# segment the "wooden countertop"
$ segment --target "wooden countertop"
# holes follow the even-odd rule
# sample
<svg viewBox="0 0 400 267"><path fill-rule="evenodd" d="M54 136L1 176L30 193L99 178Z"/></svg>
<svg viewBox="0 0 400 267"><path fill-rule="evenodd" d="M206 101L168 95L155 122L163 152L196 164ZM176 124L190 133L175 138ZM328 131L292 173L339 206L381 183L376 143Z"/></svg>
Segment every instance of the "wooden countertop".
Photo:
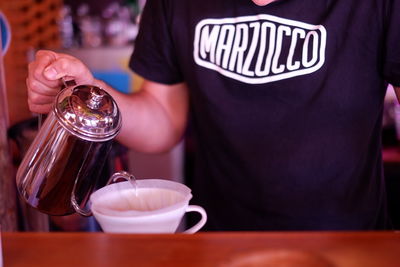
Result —
<svg viewBox="0 0 400 267"><path fill-rule="evenodd" d="M231 232L197 233L193 235L177 234L145 234L141 235L92 233L56 233L2 233L3 266L113 266L160 266L164 267L173 266L251 266L244 263L251 263L255 266L320 267L396 267L400 266L400 233L392 232Z"/></svg>

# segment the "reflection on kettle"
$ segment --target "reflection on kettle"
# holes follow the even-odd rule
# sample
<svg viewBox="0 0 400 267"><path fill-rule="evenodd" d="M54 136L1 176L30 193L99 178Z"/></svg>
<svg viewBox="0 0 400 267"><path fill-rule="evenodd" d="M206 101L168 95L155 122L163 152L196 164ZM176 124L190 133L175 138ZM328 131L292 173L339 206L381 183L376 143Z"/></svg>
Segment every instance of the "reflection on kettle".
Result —
<svg viewBox="0 0 400 267"><path fill-rule="evenodd" d="M121 116L117 105L111 96L105 91L100 88L89 85L80 85L65 88L57 96L52 110L25 155L18 169L16 178L18 191L24 200L33 207L50 215L67 215L76 212L84 216L91 215L90 211L85 211L84 208L92 191L93 191L112 145L113 138L119 133L121 126Z"/></svg>

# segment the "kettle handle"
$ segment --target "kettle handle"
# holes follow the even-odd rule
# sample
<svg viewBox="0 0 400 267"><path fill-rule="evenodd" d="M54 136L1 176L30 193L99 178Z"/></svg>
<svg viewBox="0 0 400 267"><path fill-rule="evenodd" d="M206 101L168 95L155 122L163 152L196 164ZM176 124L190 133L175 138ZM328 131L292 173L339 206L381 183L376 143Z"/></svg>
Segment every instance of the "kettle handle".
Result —
<svg viewBox="0 0 400 267"><path fill-rule="evenodd" d="M92 216L92 213L90 209L88 210L81 209L78 203L77 202L75 194L75 191L78 178L75 181L71 196L71 204L76 212L85 217L89 217Z"/></svg>
<svg viewBox="0 0 400 267"><path fill-rule="evenodd" d="M136 178L131 174L125 171L120 171L113 174L108 181L106 185L110 185L109 184L118 182L118 179L122 178L126 180L131 182L132 185L135 189L136 191L137 187ZM87 210L81 209L78 203L77 202L75 195L75 190L78 178L75 181L71 196L71 203L76 212L85 217L93 216L91 210Z"/></svg>
<svg viewBox="0 0 400 267"><path fill-rule="evenodd" d="M77 213L85 217L93 216L92 215L92 213L90 209L88 210L81 209L76 199L76 193L75 195L77 185L82 169L83 164L80 169L76 178L75 179L73 189L72 189L70 201L72 206ZM84 161L84 163L87 159L87 154ZM90 151L90 150L91 149L87 150Z"/></svg>
<svg viewBox="0 0 400 267"><path fill-rule="evenodd" d="M136 191L137 187L136 177L128 172L124 171L120 171L115 173L109 178L109 179L106 185L107 185L118 182L119 179L121 178L125 180L130 182L135 189Z"/></svg>

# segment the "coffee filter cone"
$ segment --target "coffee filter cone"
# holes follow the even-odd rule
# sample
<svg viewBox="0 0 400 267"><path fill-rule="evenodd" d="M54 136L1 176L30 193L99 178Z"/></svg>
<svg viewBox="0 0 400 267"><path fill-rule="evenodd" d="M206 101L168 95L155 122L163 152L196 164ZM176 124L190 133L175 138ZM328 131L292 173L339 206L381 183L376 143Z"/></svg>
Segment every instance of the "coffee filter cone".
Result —
<svg viewBox="0 0 400 267"><path fill-rule="evenodd" d="M91 195L92 210L108 216L143 216L154 215L186 205L192 197L190 189L184 185L173 181L158 179L145 179L141 180L136 180L136 186L129 181L117 183L109 185L98 190Z"/></svg>

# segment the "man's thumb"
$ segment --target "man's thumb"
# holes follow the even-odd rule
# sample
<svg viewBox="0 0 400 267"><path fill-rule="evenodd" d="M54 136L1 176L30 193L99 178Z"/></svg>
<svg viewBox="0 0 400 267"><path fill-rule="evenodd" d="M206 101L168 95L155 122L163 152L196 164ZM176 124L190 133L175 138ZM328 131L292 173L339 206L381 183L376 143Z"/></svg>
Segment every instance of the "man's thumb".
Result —
<svg viewBox="0 0 400 267"><path fill-rule="evenodd" d="M52 66L47 67L44 71L44 76L49 80L55 80L60 78L64 75L59 75L59 74L56 69Z"/></svg>

